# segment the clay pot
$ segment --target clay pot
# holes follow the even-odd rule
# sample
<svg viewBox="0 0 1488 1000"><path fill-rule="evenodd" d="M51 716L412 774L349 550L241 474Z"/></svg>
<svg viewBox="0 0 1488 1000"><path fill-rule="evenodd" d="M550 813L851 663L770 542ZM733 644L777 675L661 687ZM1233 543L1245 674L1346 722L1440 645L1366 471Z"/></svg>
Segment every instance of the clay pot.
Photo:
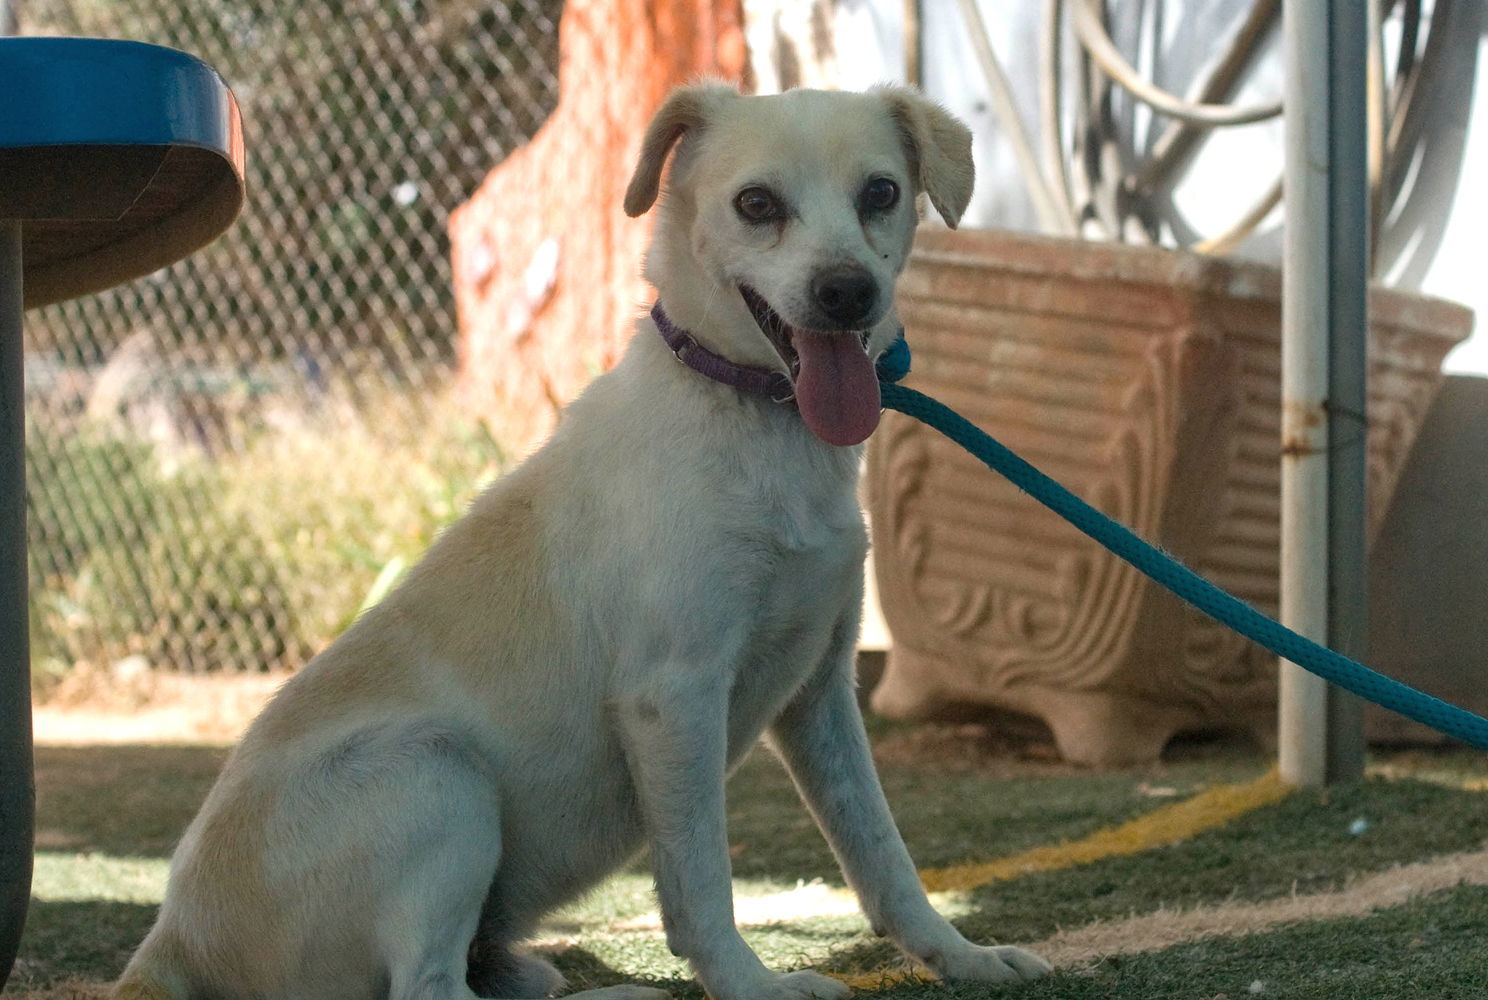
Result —
<svg viewBox="0 0 1488 1000"><path fill-rule="evenodd" d="M925 230L900 285L899 302L915 360L908 384L947 403L1107 514L1270 615L1276 613L1279 552L1280 273L1275 268L1169 251L983 231ZM1066 759L1099 765L1152 760L1178 731L1247 729L1267 738L1275 726L1276 658L1187 607L927 427L890 412L869 449L868 484L879 596L893 642L871 706L888 717L914 720L1000 709L1046 722ZM1442 357L1471 331L1472 314L1460 305L1377 289L1371 295L1368 475L1371 535L1378 528L1403 463L1439 383Z"/></svg>

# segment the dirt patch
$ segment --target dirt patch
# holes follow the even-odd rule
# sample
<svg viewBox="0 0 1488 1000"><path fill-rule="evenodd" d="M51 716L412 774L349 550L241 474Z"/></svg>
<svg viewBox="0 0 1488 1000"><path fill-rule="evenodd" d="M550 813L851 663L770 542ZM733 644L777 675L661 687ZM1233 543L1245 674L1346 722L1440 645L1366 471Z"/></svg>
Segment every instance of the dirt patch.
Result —
<svg viewBox="0 0 1488 1000"><path fill-rule="evenodd" d="M198 745L229 745L235 742L281 684L291 675L283 673L192 676L145 670L135 674L79 671L37 698L32 710L36 743L62 746L137 743L184 743Z"/></svg>

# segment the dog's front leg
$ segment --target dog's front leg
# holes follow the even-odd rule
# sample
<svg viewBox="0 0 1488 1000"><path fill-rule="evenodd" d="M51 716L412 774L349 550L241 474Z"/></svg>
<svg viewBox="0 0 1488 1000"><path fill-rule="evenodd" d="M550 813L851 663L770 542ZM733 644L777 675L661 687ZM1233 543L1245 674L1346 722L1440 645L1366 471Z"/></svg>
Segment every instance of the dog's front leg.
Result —
<svg viewBox="0 0 1488 1000"><path fill-rule="evenodd" d="M771 738L839 861L875 932L894 941L901 949L943 978L1005 983L1040 976L1051 968L1041 957L1012 946L980 946L970 943L930 905L916 870L894 822L875 771L852 680L850 646L824 665L815 678L796 696L772 727Z"/></svg>
<svg viewBox="0 0 1488 1000"><path fill-rule="evenodd" d="M673 953L687 959L712 1000L841 1000L851 993L842 982L807 971L783 974L768 971L740 935L734 921L724 798L727 745L726 692L718 682L720 674L678 678L665 695L653 694L620 700L616 706L628 766L637 790L651 848L658 896L668 943Z"/></svg>

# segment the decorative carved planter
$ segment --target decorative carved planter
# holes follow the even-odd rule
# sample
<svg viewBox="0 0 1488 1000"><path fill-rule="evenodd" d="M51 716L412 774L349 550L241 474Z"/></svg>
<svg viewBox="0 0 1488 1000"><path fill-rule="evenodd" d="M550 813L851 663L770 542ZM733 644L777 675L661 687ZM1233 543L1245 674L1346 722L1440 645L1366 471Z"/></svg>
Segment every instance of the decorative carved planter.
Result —
<svg viewBox="0 0 1488 1000"><path fill-rule="evenodd" d="M908 383L943 400L1103 511L1264 611L1276 612L1279 554L1280 274L1273 268L1168 251L981 231L925 230L900 285L899 302L915 357ZM928 428L888 412L869 449L868 482L877 578L884 615L894 640L872 707L891 718L919 719L991 708L1039 717L1049 725L1065 758L1094 765L1149 760L1179 731L1241 729L1268 736L1274 726L1275 658L1188 608ZM1377 289L1371 298L1368 476L1371 538L1437 385L1442 357L1471 330L1472 312L1451 303Z"/></svg>

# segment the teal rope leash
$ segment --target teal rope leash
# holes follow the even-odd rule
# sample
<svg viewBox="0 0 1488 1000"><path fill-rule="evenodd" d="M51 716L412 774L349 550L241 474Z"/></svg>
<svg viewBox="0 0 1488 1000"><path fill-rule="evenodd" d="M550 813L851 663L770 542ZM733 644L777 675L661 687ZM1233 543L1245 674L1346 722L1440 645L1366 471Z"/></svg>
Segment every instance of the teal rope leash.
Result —
<svg viewBox="0 0 1488 1000"><path fill-rule="evenodd" d="M1488 750L1488 720L1405 685L1306 638L1266 616L1188 569L1120 524L1102 514L945 405L917 391L896 384L909 370L909 349L902 336L878 362L882 405L915 418L935 429L1131 565L1202 612L1284 658L1350 692L1478 748Z"/></svg>

